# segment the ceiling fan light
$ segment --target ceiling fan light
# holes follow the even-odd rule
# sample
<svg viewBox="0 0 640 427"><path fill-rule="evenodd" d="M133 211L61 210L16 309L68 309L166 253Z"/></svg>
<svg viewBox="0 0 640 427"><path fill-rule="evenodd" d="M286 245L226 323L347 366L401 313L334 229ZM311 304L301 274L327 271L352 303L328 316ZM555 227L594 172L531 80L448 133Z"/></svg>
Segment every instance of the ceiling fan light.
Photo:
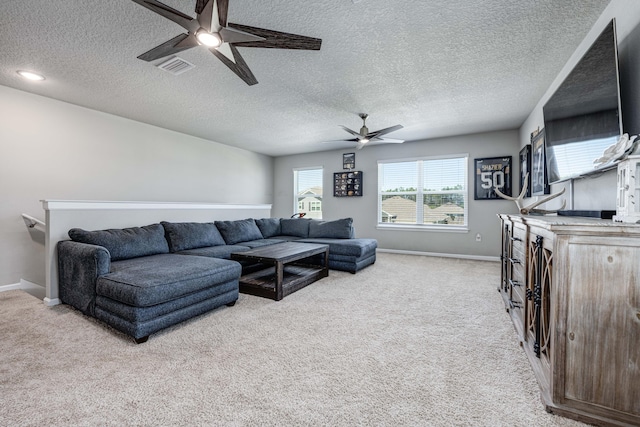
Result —
<svg viewBox="0 0 640 427"><path fill-rule="evenodd" d="M208 47L212 47L214 48L218 47L222 44L222 40L219 34L215 33L211 33L201 29L196 34L196 38L200 44L204 45Z"/></svg>
<svg viewBox="0 0 640 427"><path fill-rule="evenodd" d="M370 140L367 138L363 138L359 140L360 143L365 144L369 142Z"/></svg>

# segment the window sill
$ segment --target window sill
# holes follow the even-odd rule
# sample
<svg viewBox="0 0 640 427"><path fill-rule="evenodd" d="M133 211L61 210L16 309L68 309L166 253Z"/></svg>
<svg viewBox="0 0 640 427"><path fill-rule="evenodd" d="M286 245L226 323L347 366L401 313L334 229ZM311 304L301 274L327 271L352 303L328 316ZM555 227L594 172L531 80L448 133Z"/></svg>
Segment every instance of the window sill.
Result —
<svg viewBox="0 0 640 427"><path fill-rule="evenodd" d="M397 224L379 223L376 228L380 230L408 231L419 231L438 232L461 233L468 233L470 229L466 226L448 226L428 225L406 224Z"/></svg>

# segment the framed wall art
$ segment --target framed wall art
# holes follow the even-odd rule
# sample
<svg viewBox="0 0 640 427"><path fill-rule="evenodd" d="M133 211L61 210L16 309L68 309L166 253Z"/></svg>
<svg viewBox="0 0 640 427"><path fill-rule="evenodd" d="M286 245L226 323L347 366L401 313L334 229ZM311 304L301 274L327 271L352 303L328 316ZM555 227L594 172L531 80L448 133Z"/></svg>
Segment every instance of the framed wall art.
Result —
<svg viewBox="0 0 640 427"><path fill-rule="evenodd" d="M347 153L343 154L343 169L350 170L355 168L355 153Z"/></svg>
<svg viewBox="0 0 640 427"><path fill-rule="evenodd" d="M527 190L524 197L531 197L531 145L527 144L519 153L520 182L518 194L521 193L525 183L525 178L527 183Z"/></svg>
<svg viewBox="0 0 640 427"><path fill-rule="evenodd" d="M351 197L362 196L362 181L363 175L362 171L350 171L346 172L340 172L334 173L334 197Z"/></svg>
<svg viewBox="0 0 640 427"><path fill-rule="evenodd" d="M532 132L531 137L531 155L532 159L531 170L531 195L536 196L550 193L546 168L546 157L544 143L544 129Z"/></svg>
<svg viewBox="0 0 640 427"><path fill-rule="evenodd" d="M512 156L504 156L502 157L480 158L475 160L475 171L474 200L482 200L503 199L494 192L496 188L506 195L511 196L511 184Z"/></svg>

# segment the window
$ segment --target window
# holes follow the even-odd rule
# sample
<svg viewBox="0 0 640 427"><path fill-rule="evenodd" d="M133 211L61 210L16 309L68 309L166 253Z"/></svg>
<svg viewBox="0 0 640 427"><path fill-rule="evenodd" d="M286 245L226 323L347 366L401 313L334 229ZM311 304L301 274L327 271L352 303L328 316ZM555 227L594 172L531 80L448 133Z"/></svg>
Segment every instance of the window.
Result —
<svg viewBox="0 0 640 427"><path fill-rule="evenodd" d="M323 189L322 185L323 177L323 167L316 168L294 169L294 213L305 213L306 218L322 219L322 197Z"/></svg>
<svg viewBox="0 0 640 427"><path fill-rule="evenodd" d="M454 155L456 156L438 157L378 162L378 223L391 224L399 226L416 226L447 229L466 228L467 224L468 201L467 181L468 155Z"/></svg>

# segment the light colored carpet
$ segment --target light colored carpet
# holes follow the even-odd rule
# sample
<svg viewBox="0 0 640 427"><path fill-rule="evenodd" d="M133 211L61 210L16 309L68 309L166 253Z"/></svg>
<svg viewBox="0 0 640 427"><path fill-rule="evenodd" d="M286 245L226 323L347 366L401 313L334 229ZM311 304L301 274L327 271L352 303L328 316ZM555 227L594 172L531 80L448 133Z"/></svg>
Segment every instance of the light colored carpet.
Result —
<svg viewBox="0 0 640 427"><path fill-rule="evenodd" d="M0 425L15 426L121 425L342 426L579 426L583 424L546 413L539 399L539 389L497 291L500 268L498 263L381 253L376 264L354 275L331 270L330 276L278 302L242 294L235 307L225 307L156 334L141 345L64 305L49 308L23 291L0 292Z"/></svg>

